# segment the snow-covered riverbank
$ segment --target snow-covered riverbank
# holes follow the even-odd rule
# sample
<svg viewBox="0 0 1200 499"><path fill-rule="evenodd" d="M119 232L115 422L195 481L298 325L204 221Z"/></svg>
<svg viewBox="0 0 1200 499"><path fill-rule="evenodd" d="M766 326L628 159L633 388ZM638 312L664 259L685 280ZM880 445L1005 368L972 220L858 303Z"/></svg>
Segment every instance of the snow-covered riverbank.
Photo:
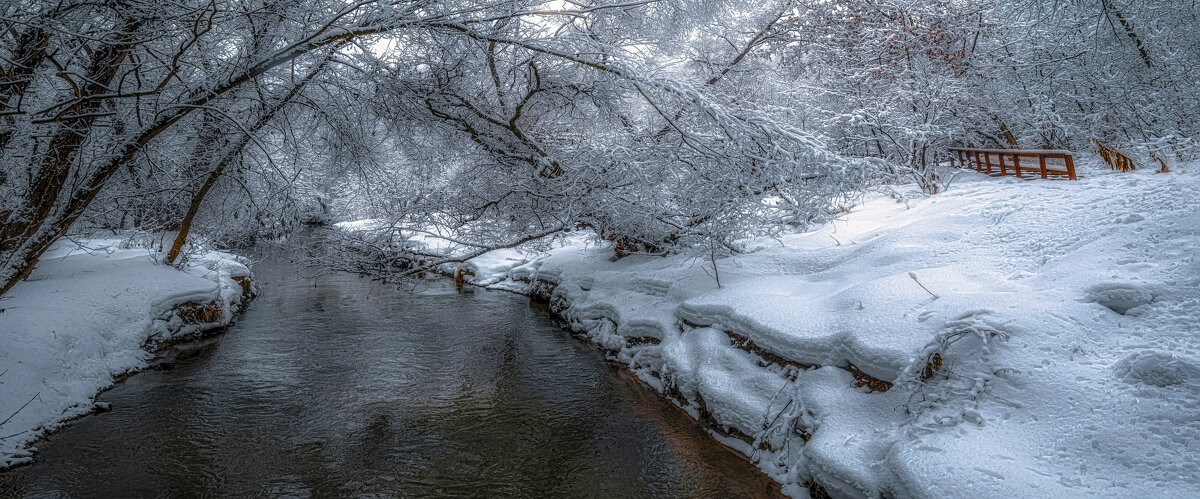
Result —
<svg viewBox="0 0 1200 499"><path fill-rule="evenodd" d="M149 344L169 342L229 324L235 312L252 296L252 285L246 261L234 255L214 251L193 255L183 271L158 263L162 255L146 249L125 248L123 239L64 239L44 255L33 273L0 300L0 422L0 469L29 462L33 451L26 446L65 421L93 411L95 395L113 384L113 377L145 367L151 355L145 348Z"/></svg>
<svg viewBox="0 0 1200 499"><path fill-rule="evenodd" d="M549 297L554 310L646 381L680 401L688 411L725 429L718 437L740 449L796 497L813 481L836 496L1192 496L1200 491L1200 177L1195 165L1169 174L1088 172L1081 181L1023 181L966 173L943 194L900 202L884 196L870 198L839 219L812 232L752 243L753 252L718 261L722 287L718 288L709 262L697 255L612 257L612 249L588 244L583 236L549 253L497 252L474 262L475 283Z"/></svg>

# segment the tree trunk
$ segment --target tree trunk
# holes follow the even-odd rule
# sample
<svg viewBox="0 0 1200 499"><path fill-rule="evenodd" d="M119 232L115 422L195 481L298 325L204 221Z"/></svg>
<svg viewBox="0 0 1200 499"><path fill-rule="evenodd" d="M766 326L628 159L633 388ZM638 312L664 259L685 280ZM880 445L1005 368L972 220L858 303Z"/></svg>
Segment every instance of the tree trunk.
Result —
<svg viewBox="0 0 1200 499"><path fill-rule="evenodd" d="M0 71L0 113L9 112L18 112L26 90L32 82L35 71L45 58L49 35L39 28L35 27L19 35L10 70L6 72ZM4 121L0 123L0 154L2 154L13 135L16 120L10 116L4 116ZM10 103L15 98L16 102Z"/></svg>
<svg viewBox="0 0 1200 499"><path fill-rule="evenodd" d="M1133 28L1132 23L1112 4L1111 0L1102 0L1102 4L1106 14L1115 17L1127 36L1133 41L1137 49L1142 60L1147 68L1153 68L1153 63L1147 51L1141 38Z"/></svg>
<svg viewBox="0 0 1200 499"><path fill-rule="evenodd" d="M120 168L129 164L147 144L161 133L169 129L189 113L268 71L305 54L355 38L381 32L380 27L365 27L347 32L332 32L326 37L288 46L248 66L211 88L195 90L180 100L179 105L164 113L135 136L114 148L107 161L79 179L77 185L60 209L49 210L39 224L23 224L9 232L10 223L5 224L5 236L14 235L0 240L0 281L0 297L5 294L33 269L39 257L60 237L65 234L101 191L111 176Z"/></svg>
<svg viewBox="0 0 1200 499"><path fill-rule="evenodd" d="M209 191L221 176L228 162L223 159L209 175L205 182L193 197L189 206L188 210L180 224L171 248L168 254L166 262L172 265L178 257L189 233L193 221L203 200Z"/></svg>
<svg viewBox="0 0 1200 499"><path fill-rule="evenodd" d="M219 179L228 165L236 159L252 138L251 134L258 132L268 124L278 112L295 98L304 87L322 71L326 68L332 55L337 51L336 47L314 70L293 85L289 92L277 101L261 115L259 119L232 145L228 148L191 200L188 210L181 222L166 260L167 264L174 264L186 242L192 224L201 204L211 189ZM194 159L199 160L208 156L205 154L197 154Z"/></svg>

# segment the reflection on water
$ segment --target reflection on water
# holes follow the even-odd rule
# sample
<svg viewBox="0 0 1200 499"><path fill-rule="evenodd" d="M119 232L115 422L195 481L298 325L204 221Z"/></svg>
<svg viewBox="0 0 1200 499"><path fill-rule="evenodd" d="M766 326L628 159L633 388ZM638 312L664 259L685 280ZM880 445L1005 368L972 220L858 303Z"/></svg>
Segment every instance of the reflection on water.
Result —
<svg viewBox="0 0 1200 499"><path fill-rule="evenodd" d="M775 496L778 489L748 464L707 437L705 431L657 395L609 364L591 347L570 337L518 295L483 292L457 294L450 285L435 283L415 295L343 273L312 279L295 276L295 267L276 255L255 267L265 291L226 336L171 352L161 369L138 374L100 397L114 405L113 412L83 419L40 444L36 464L0 473L0 496L428 496Z"/></svg>

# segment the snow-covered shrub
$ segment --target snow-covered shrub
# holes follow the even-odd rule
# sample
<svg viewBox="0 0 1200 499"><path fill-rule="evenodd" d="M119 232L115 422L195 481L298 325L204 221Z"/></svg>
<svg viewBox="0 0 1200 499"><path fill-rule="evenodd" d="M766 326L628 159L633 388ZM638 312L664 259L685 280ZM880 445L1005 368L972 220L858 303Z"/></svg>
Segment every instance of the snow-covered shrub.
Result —
<svg viewBox="0 0 1200 499"><path fill-rule="evenodd" d="M977 424L983 424L983 418L978 410L980 397L993 396L990 389L996 381L1012 374L1017 374L1015 370L996 365L992 357L992 350L1008 339L1008 333L989 324L980 317L970 314L949 323L918 355L899 380L910 393L905 408L920 425L944 426L957 424L964 421Z"/></svg>

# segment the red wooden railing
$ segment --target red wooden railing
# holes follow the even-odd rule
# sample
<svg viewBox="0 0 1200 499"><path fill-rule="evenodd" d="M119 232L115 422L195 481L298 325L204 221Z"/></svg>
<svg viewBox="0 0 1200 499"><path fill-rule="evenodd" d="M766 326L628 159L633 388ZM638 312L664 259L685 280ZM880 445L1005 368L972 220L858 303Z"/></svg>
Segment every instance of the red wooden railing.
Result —
<svg viewBox="0 0 1200 499"><path fill-rule="evenodd" d="M1126 172L1136 169L1135 163L1128 157L1112 148L1108 147L1104 142L1096 141L1102 159L1111 166L1114 170Z"/></svg>
<svg viewBox="0 0 1200 499"><path fill-rule="evenodd" d="M1116 150L1103 141L1095 141L1102 159L1114 169L1122 172L1126 172L1136 170L1137 166L1132 159ZM1169 168L1165 161L1159 156L1153 153L1149 153L1149 157L1160 164L1159 173L1165 173L1169 172Z"/></svg>
<svg viewBox="0 0 1200 499"><path fill-rule="evenodd" d="M1077 179L1073 162L1072 152L1064 150L1030 150L1008 149L952 148L948 148L952 153L956 153L959 168L973 168L980 172L993 174L993 167L997 168L1000 175L1007 175L1009 170L1013 171L1017 177L1023 177L1022 172L1039 172L1042 179L1046 179L1050 175L1065 175L1071 180ZM1063 169L1057 169L1057 165L1047 165L1047 159L1062 159ZM1033 163L1028 161L1023 166L1021 158L1032 158L1037 160L1036 166L1032 166Z"/></svg>

